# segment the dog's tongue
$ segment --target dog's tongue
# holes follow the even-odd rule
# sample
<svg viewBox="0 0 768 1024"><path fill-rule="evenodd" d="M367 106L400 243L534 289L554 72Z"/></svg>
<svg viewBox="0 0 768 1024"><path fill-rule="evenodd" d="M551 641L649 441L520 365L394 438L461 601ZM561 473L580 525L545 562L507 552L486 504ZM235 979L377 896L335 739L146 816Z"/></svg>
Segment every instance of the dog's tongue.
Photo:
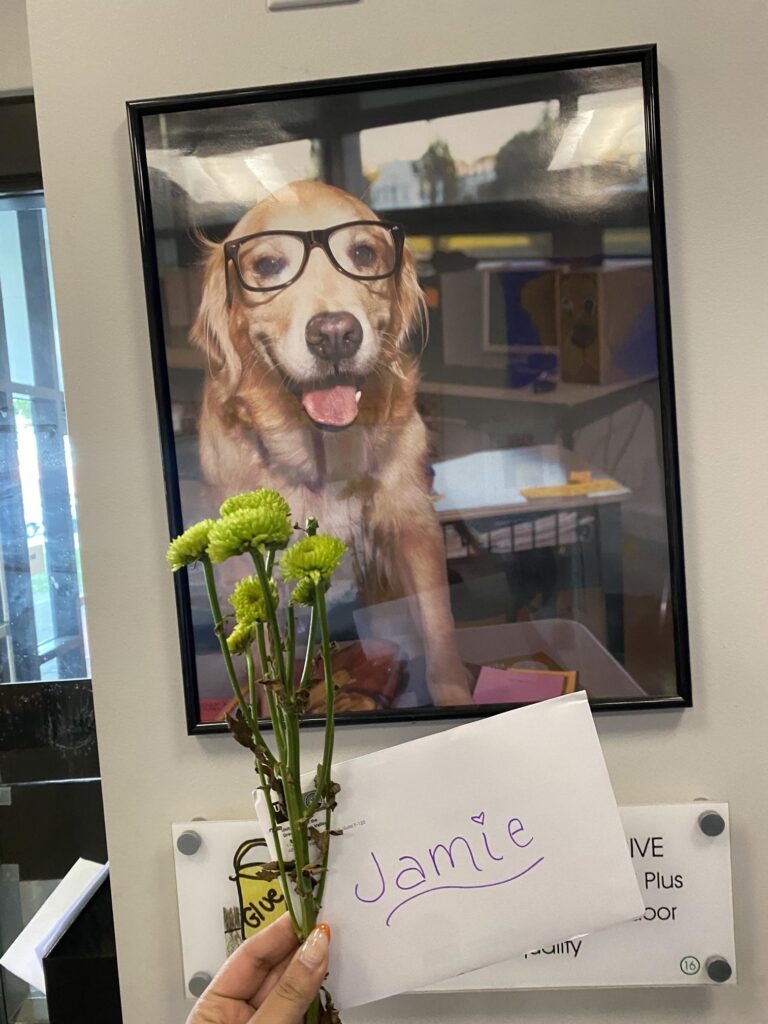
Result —
<svg viewBox="0 0 768 1024"><path fill-rule="evenodd" d="M334 427L344 427L349 425L357 418L358 410L354 386L337 386L327 389L304 392L302 399L302 404L305 410L312 420L319 424Z"/></svg>

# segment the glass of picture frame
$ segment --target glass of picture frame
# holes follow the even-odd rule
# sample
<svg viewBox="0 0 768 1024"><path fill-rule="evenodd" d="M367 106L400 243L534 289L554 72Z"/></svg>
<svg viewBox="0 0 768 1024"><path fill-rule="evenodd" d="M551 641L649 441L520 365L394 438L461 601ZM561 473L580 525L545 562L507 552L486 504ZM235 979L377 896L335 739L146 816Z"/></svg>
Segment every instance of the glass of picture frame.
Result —
<svg viewBox="0 0 768 1024"><path fill-rule="evenodd" d="M310 514L348 543L351 552L330 595L337 719L340 723L483 715L584 687L596 710L690 706L691 698L662 184L656 51L644 47L408 71L128 103L170 534L211 515L230 494L268 485L286 494L299 524ZM221 729L232 704L208 609L202 574L193 568L175 577L188 725L192 732ZM323 697L312 689L309 720L323 720ZM224 607L232 582L222 572L218 581Z"/></svg>

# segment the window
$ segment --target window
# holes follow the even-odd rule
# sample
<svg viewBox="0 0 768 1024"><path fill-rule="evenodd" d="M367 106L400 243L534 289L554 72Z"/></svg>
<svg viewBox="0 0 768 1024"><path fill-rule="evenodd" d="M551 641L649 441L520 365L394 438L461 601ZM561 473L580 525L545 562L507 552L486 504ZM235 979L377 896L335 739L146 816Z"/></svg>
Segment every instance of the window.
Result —
<svg viewBox="0 0 768 1024"><path fill-rule="evenodd" d="M0 494L0 683L82 678L89 674L88 654L72 469L48 251L46 215L42 193L0 197Z"/></svg>
<svg viewBox="0 0 768 1024"><path fill-rule="evenodd" d="M360 134L360 148L364 175L369 185L371 205L377 209L395 209L467 203L529 197L550 162L556 146L559 102L551 101L482 110L408 123L399 123L363 130ZM399 156L392 160L393 151Z"/></svg>

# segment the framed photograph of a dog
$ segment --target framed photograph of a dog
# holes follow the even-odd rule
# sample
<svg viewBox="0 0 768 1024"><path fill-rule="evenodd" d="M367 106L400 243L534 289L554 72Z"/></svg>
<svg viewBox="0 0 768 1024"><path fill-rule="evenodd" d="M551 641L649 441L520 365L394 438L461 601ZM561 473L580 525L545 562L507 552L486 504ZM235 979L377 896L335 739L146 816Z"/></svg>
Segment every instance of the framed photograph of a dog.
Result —
<svg viewBox="0 0 768 1024"><path fill-rule="evenodd" d="M690 706L691 700L661 169L656 47L643 47L364 76L128 103L170 534L216 512L224 496L268 485L287 495L298 523L312 513L324 529L345 538L351 551L330 596L339 723L487 714L582 687L597 710ZM175 577L189 731L222 730L232 699L218 655L202 579L194 568ZM325 713L321 688L311 688L310 722ZM223 572L218 580L223 603L232 586Z"/></svg>

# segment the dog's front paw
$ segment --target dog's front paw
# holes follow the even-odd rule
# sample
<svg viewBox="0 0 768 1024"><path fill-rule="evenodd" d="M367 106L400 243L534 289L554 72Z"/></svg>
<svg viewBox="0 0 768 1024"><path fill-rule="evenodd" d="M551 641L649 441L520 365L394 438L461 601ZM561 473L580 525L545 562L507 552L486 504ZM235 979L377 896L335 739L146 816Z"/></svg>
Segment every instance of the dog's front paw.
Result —
<svg viewBox="0 0 768 1024"><path fill-rule="evenodd" d="M472 677L459 658L443 666L432 666L428 668L427 681L429 691L435 706L445 707L450 706L466 706L474 703L470 687Z"/></svg>

